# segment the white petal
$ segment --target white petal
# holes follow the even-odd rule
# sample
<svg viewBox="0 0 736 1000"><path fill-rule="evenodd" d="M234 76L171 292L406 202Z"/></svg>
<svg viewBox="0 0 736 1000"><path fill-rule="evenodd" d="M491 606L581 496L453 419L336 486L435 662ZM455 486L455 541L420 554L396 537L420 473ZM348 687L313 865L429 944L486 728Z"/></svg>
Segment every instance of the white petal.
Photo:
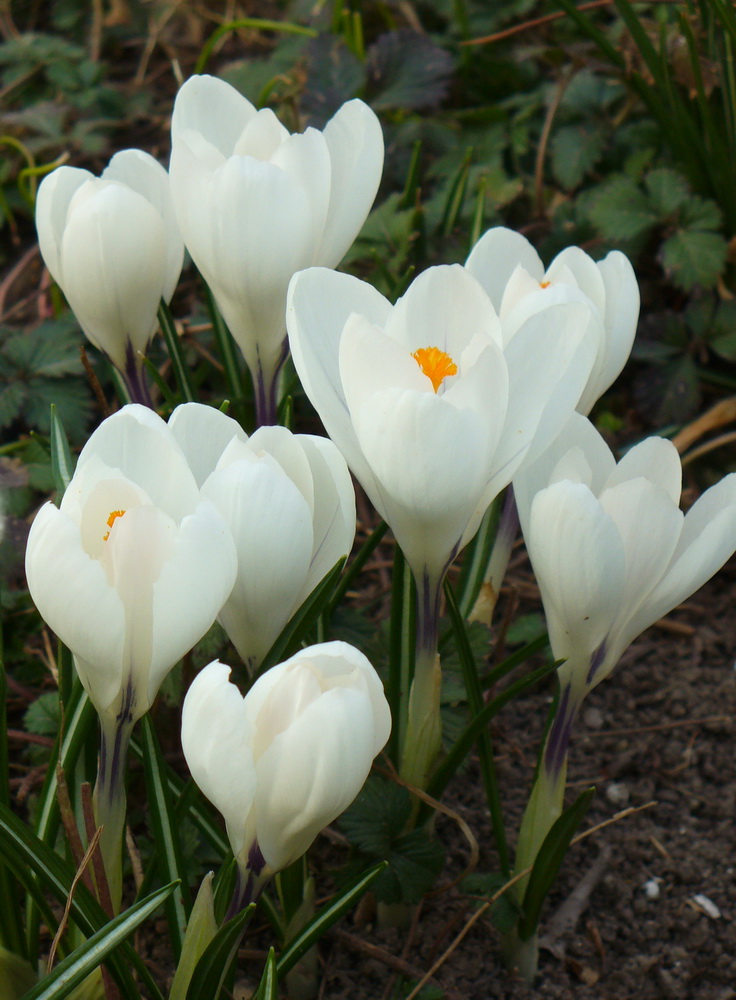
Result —
<svg viewBox="0 0 736 1000"><path fill-rule="evenodd" d="M527 545L543 599L553 651L556 658L567 658L584 663L603 642L619 610L625 577L625 554L616 526L586 486L562 481L539 492L532 502Z"/></svg>
<svg viewBox="0 0 736 1000"><path fill-rule="evenodd" d="M35 212L35 218L41 254L52 278L59 284L61 272L60 259L60 249L67 218L69 204L79 187L95 178L89 171L77 168L63 166L58 168L42 180L37 193Z"/></svg>
<svg viewBox="0 0 736 1000"><path fill-rule="evenodd" d="M102 175L102 179L119 181L144 197L158 212L163 220L166 237L166 265L162 296L168 304L178 282L183 263L184 245L176 220L167 170L149 154L137 149L126 149L115 154Z"/></svg>
<svg viewBox="0 0 736 1000"><path fill-rule="evenodd" d="M289 139L289 131L284 127L270 108L263 108L258 111L248 122L232 151L234 155L249 156L262 160L268 160L272 159L282 144Z"/></svg>
<svg viewBox="0 0 736 1000"><path fill-rule="evenodd" d="M635 478L642 477L654 484L668 496L674 505L679 506L682 483L682 470L679 455L672 441L657 437L651 437L641 442L626 453L610 476L605 485L606 489Z"/></svg>
<svg viewBox="0 0 736 1000"><path fill-rule="evenodd" d="M545 273L544 280L554 283L561 280L568 280L568 275L572 278L577 287L588 297L603 316L606 305L606 295L604 282L599 269L591 257L578 247L572 246L560 252L554 259Z"/></svg>
<svg viewBox="0 0 736 1000"><path fill-rule="evenodd" d="M219 79L206 75L194 75L180 89L175 100L171 126L173 144L177 141L178 134L189 129L199 132L226 157L231 156L242 132L257 112L251 103L230 85Z"/></svg>
<svg viewBox="0 0 736 1000"><path fill-rule="evenodd" d="M632 267L627 257L618 251L612 251L598 264L606 289L605 325L606 329L605 352L604 363L601 370L598 396L602 395L618 376L629 358L636 331L640 301L638 284Z"/></svg>
<svg viewBox="0 0 736 1000"><path fill-rule="evenodd" d="M343 105L324 128L324 134L331 161L331 182L329 206L322 240L313 262L328 267L336 267L357 236L372 206L380 181L383 163L383 138L380 123L371 109L360 100L352 100Z"/></svg>
<svg viewBox="0 0 736 1000"><path fill-rule="evenodd" d="M505 287L518 264L537 281L541 281L544 273L544 267L534 247L522 235L504 227L496 227L487 231L474 247L466 262L466 267L475 278L483 285L493 304L496 313L500 313Z"/></svg>
<svg viewBox="0 0 736 1000"><path fill-rule="evenodd" d="M40 613L49 626L81 662L78 667L80 678L98 712L104 713L120 694L125 634L125 613L120 597L109 583L101 564L89 556L83 549L78 525L49 502L37 514L30 531L26 552L26 574L30 593Z"/></svg>
<svg viewBox="0 0 736 1000"><path fill-rule="evenodd" d="M182 711L182 746L189 770L200 789L225 818L233 852L237 856L251 845L245 842L247 827L256 790L256 777L251 748L252 734L244 711L244 701L235 685L229 682L230 668L215 660L204 668L193 681L186 695Z"/></svg>
<svg viewBox="0 0 736 1000"><path fill-rule="evenodd" d="M86 335L121 369L125 368L128 343L134 352L144 351L156 326L158 305L165 289L167 243L162 217L144 197L115 182L91 181L77 191L71 203L59 253L61 286Z"/></svg>
<svg viewBox="0 0 736 1000"><path fill-rule="evenodd" d="M77 469L81 470L92 455L96 455L107 467L120 470L124 476L140 486L151 499L152 503L163 510L178 522L187 514L194 510L198 500L197 486L184 456L164 421L146 406L128 405L104 421L92 435L80 454Z"/></svg>
<svg viewBox="0 0 736 1000"><path fill-rule="evenodd" d="M251 667L260 662L292 614L307 577L313 546L311 510L299 490L275 463L238 461L227 465L214 472L204 485L203 494L212 499L223 515L232 533L237 551L238 575L230 597L220 612L220 619L243 660Z"/></svg>
<svg viewBox="0 0 736 1000"><path fill-rule="evenodd" d="M382 327L391 308L387 300L370 285L353 277L322 268L311 268L294 276L289 289L287 304L287 324L293 360L304 390L321 418L326 430L364 486L371 477L356 440L341 381L339 361L339 347L345 324L353 313L363 316L371 323Z"/></svg>
<svg viewBox="0 0 736 1000"><path fill-rule="evenodd" d="M168 422L169 428L184 454L197 483L200 488L209 475L213 472L223 452L233 438L245 443L249 438L238 422L214 407L196 403L186 403L175 408Z"/></svg>
<svg viewBox="0 0 736 1000"><path fill-rule="evenodd" d="M466 347L478 335L502 344L500 323L485 291L475 278L459 265L431 267L423 272L413 281L405 294L398 300L385 325L386 333L410 353L422 347L436 347L448 354L457 363Z"/></svg>
<svg viewBox="0 0 736 1000"><path fill-rule="evenodd" d="M231 592L237 571L237 560L233 541L222 518L212 504L203 499L192 514L184 519L174 541L172 551L153 587L153 657L147 695L151 704L165 675L208 631Z"/></svg>

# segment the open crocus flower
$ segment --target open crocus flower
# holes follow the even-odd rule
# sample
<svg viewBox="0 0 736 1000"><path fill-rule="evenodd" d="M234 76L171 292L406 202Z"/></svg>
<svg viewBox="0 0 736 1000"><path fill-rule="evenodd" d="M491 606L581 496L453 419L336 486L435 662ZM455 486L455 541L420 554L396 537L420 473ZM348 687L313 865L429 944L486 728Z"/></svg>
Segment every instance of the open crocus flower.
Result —
<svg viewBox="0 0 736 1000"><path fill-rule="evenodd" d="M39 188L36 206L36 223L41 253L52 278L59 284L89 341L105 353L126 378L135 399L147 399L147 393L140 377L140 353L144 353L156 328L160 300L170 301L181 271L184 248L174 216L166 170L149 154L132 149L116 153L99 179L84 169L62 166L46 177Z"/></svg>
<svg viewBox="0 0 736 1000"><path fill-rule="evenodd" d="M585 417L575 415L547 452L515 478L514 484L524 536L543 599L553 653L565 662L559 667L560 699L557 714L548 736L534 793L534 809L528 808L519 844L524 846L520 868L532 861L542 839L561 809L569 735L585 695L611 672L634 638L702 586L736 550L736 473L707 490L685 515L680 509L681 462L672 442L652 436L631 449L617 464L599 433Z"/></svg>
<svg viewBox="0 0 736 1000"><path fill-rule="evenodd" d="M238 556L238 573L232 593L218 616L245 664L255 670L295 611L340 558L349 554L355 535L355 497L345 460L330 440L308 435L295 435L282 426L262 427L249 438L235 421L213 408L194 403L177 407L168 423L188 459L203 493L217 506L231 530Z"/></svg>
<svg viewBox="0 0 736 1000"><path fill-rule="evenodd" d="M319 832L345 810L360 791L374 759L388 740L391 726L390 713L378 675L364 655L344 642L330 642L303 649L290 659L262 674L244 698L229 680L230 668L217 661L204 668L193 682L185 698L182 720L182 747L193 778L210 801L223 815L240 874L233 910L247 904L257 895L267 878L301 857Z"/></svg>
<svg viewBox="0 0 736 1000"><path fill-rule="evenodd" d="M303 386L330 435L383 518L388 522L413 572L418 587L416 667L403 743L402 777L423 788L440 741L439 699L440 677L436 653L440 594L445 572L455 555L476 531L486 508L523 462L547 443L572 411L587 380L598 345L588 334L591 311L583 297L561 285L549 290L545 306L507 334L481 284L462 266L432 267L418 277L394 307L370 285L350 276L315 267L297 274L290 285L286 316L293 358Z"/></svg>
<svg viewBox="0 0 736 1000"><path fill-rule="evenodd" d="M186 460L163 420L146 407L132 404L105 420L89 439L58 509L50 502L40 509L31 527L26 554L26 572L30 593L43 618L73 653L78 674L99 715L102 728L102 750L96 794L97 822L104 824L103 853L114 899L120 900L120 846L125 810L123 785L126 751L133 725L151 706L162 680L181 657L206 633L230 593L236 575L236 554L224 520L211 502L202 498Z"/></svg>
<svg viewBox="0 0 736 1000"><path fill-rule="evenodd" d="M532 312L544 307L544 292L559 284L578 290L591 304L602 335L596 333L597 355L588 382L577 405L578 412L587 414L619 375L629 357L636 330L640 302L637 280L628 258L619 251L613 251L597 264L579 247L568 247L557 255L546 271L535 249L522 234L498 226L487 231L474 247L465 266L483 285L505 325L516 327Z"/></svg>
<svg viewBox="0 0 736 1000"><path fill-rule="evenodd" d="M362 102L354 99L343 106L321 132L309 127L303 134L290 134L269 108L258 110L226 82L204 75L191 78L177 94L172 121L171 185L178 219L189 253L211 289L220 310L244 356L256 384L259 424L275 424L276 378L286 355L284 312L288 282L294 273L312 264L335 267L355 239L371 207L380 181L383 161L383 139L377 116Z"/></svg>
<svg viewBox="0 0 736 1000"><path fill-rule="evenodd" d="M418 580L440 578L456 553L475 531L486 508L527 457L551 440L572 411L588 376L597 344L586 338L590 307L552 289L545 309L530 316L508 339L484 288L463 267L457 265L430 268L417 278L394 307L371 286L347 275L316 268L295 275L290 288L287 321L294 362L306 392L331 436L381 515L389 523Z"/></svg>

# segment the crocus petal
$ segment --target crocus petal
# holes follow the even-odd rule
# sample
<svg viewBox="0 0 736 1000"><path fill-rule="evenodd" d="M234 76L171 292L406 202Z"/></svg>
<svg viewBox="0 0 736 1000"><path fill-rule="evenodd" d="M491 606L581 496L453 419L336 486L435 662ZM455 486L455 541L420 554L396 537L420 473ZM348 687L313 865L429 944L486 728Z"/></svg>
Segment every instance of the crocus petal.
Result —
<svg viewBox="0 0 736 1000"><path fill-rule="evenodd" d="M76 191L69 208L69 213L60 248L60 284L86 335L122 370L126 364L126 344L130 344L134 352L144 351L155 328L157 311L165 281L167 244L163 220L151 204L141 195L118 183L93 180Z"/></svg>
<svg viewBox="0 0 736 1000"><path fill-rule="evenodd" d="M314 257L314 263L331 268L336 267L355 239L372 205L379 186L383 164L384 147L381 126L374 112L360 100L352 100L343 105L327 124L323 132L331 160L331 182L329 206L323 235Z"/></svg>
<svg viewBox="0 0 736 1000"><path fill-rule="evenodd" d="M136 404L125 407L103 422L84 447L78 460L77 469L81 471L93 455L110 468L118 469L125 476L144 490L153 504L168 512L177 522L194 509L198 500L197 486L184 456L164 421L147 407Z"/></svg>
<svg viewBox="0 0 736 1000"><path fill-rule="evenodd" d="M182 711L182 748L192 777L225 819L233 852L237 856L250 845L245 843L249 819L256 790L256 777L251 748L252 734L245 715L244 700L235 685L229 682L230 668L215 660L200 671L187 692Z"/></svg>
<svg viewBox="0 0 736 1000"><path fill-rule="evenodd" d="M61 275L60 250L70 202L78 189L95 177L89 171L77 168L63 166L55 170L43 179L39 187L36 200L35 218L41 253L51 276L59 284Z"/></svg>
<svg viewBox="0 0 736 1000"><path fill-rule="evenodd" d="M586 659L601 645L619 608L625 577L625 554L616 526L587 487L563 481L539 492L532 503L529 526L529 550L542 595L553 649L557 657L570 658L576 662Z"/></svg>
<svg viewBox="0 0 736 1000"><path fill-rule="evenodd" d="M686 514L680 538L669 567L659 584L652 590L638 612L632 619L626 633L628 642L651 624L676 607L697 590L719 570L736 549L736 474L730 474L706 491Z"/></svg>
<svg viewBox="0 0 736 1000"><path fill-rule="evenodd" d="M365 488L370 490L371 475L356 439L340 376L339 345L346 323L353 313L365 317L368 322L382 326L391 309L390 303L371 286L351 276L322 268L310 268L294 276L289 289L286 318L293 360L303 388L319 415L327 432Z"/></svg>
<svg viewBox="0 0 736 1000"><path fill-rule="evenodd" d="M682 485L682 469L679 455L675 446L671 441L658 437L650 437L629 450L613 470L605 485L606 491L616 485L638 477L645 478L665 493L675 505L679 505Z"/></svg>
<svg viewBox="0 0 736 1000"><path fill-rule="evenodd" d="M243 131L258 112L252 104L234 88L218 78L207 75L194 75L178 90L172 117L172 144L185 129L200 133L226 157L231 156Z"/></svg>
<svg viewBox="0 0 736 1000"><path fill-rule="evenodd" d="M233 540L222 517L211 503L203 499L191 515L184 518L172 546L172 550L153 586L153 657L150 670L148 689L149 705L153 700L163 678L171 667L204 636L229 596L236 578L237 558Z"/></svg>
<svg viewBox="0 0 736 1000"><path fill-rule="evenodd" d="M220 611L220 619L243 660L250 666L257 665L275 640L293 612L307 576L313 548L313 535L311 511L302 494L274 461L235 461L215 471L204 484L203 493L215 503L228 524L237 550L238 574L230 597Z"/></svg>
<svg viewBox="0 0 736 1000"><path fill-rule="evenodd" d="M77 656L80 679L95 705L104 708L115 700L120 691L125 633L125 613L120 597L108 581L102 565L86 553L81 545L79 525L51 503L47 503L37 514L31 527L26 552L26 574L30 593L43 618L55 633Z"/></svg>
<svg viewBox="0 0 736 1000"><path fill-rule="evenodd" d="M503 227L496 227L487 231L475 245L466 262L465 267L481 284L489 296L497 314L500 314L504 293L509 280L517 266L520 266L539 282L543 279L544 267L535 249L523 235Z"/></svg>
<svg viewBox="0 0 736 1000"><path fill-rule="evenodd" d="M244 443L248 441L248 435L237 422L216 408L196 403L186 403L175 408L168 422L168 426L184 455L199 488L216 467L226 447L234 438Z"/></svg>

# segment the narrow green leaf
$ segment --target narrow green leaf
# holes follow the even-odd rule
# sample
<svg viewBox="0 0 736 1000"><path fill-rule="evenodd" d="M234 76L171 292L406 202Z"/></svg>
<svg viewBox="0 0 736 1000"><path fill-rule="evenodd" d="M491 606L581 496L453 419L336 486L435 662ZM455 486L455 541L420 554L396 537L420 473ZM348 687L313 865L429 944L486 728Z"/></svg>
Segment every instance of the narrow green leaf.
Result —
<svg viewBox="0 0 736 1000"><path fill-rule="evenodd" d="M495 768L493 749L488 728L484 727L479 733L477 740L482 776L501 870L504 875L509 875L511 870L500 793ZM464 620L461 614L451 586L446 579L444 589L447 609L452 621L459 658L465 684L468 701L472 714L476 716L483 710L484 704L483 694L474 657L467 634Z"/></svg>
<svg viewBox="0 0 736 1000"><path fill-rule="evenodd" d="M196 397L191 384L190 376L182 348L181 342L176 330L175 325L168 306L162 299L158 309L158 319L167 347L177 385L182 401L187 402L195 401Z"/></svg>
<svg viewBox="0 0 736 1000"><path fill-rule="evenodd" d="M17 887L0 854L0 932L0 942L8 951L25 958L27 953L21 914L21 905L17 891ZM6 693L6 674L2 658L2 647L0 641L0 803L8 808L10 804L7 734Z"/></svg>
<svg viewBox="0 0 736 1000"><path fill-rule="evenodd" d="M58 496L62 496L73 476L75 465L66 435L55 405L51 403L50 434L51 456L52 473Z"/></svg>
<svg viewBox="0 0 736 1000"><path fill-rule="evenodd" d="M482 520L478 531L465 552L458 591L458 602L462 616L466 618L476 602L490 558L502 508L501 496L497 496L489 507Z"/></svg>
<svg viewBox="0 0 736 1000"><path fill-rule="evenodd" d="M187 926L181 955L177 965L168 1000L185 1000L192 974L202 955L217 933L217 925L214 913L214 905L212 885L215 873L209 872L203 879L195 900Z"/></svg>
<svg viewBox="0 0 736 1000"><path fill-rule="evenodd" d="M478 735L507 703L556 670L556 664L548 663L512 684L497 697L487 704L466 726L431 778L427 791L430 796L439 799L449 781L469 753ZM420 819L424 812L420 808Z"/></svg>
<svg viewBox="0 0 736 1000"><path fill-rule="evenodd" d="M65 1000L79 983L105 960L108 955L123 942L146 918L152 914L175 888L175 883L162 888L117 916L95 933L82 945L69 955L33 988L24 995L23 1000ZM137 992L128 996L139 996Z"/></svg>
<svg viewBox="0 0 736 1000"><path fill-rule="evenodd" d="M272 666L283 661L294 651L328 604L337 580L346 561L342 557L314 589L291 619L266 655L255 676L254 680Z"/></svg>
<svg viewBox="0 0 736 1000"><path fill-rule="evenodd" d="M518 926L518 936L523 941L529 939L536 930L544 901L557 875L571 841L590 805L596 790L591 788L583 792L569 808L555 821L540 848L534 863L522 904L523 914Z"/></svg>
<svg viewBox="0 0 736 1000"><path fill-rule="evenodd" d="M249 17L230 21L219 26L208 39L202 49L194 69L194 75L203 73L209 59L218 41L227 34L242 28L246 28L304 35L310 37L316 37L318 33L315 29L309 28L295 23L270 20L254 17Z"/></svg>
<svg viewBox="0 0 736 1000"><path fill-rule="evenodd" d="M194 970L187 993L187 1000L218 1000L222 986L236 957L238 948L246 927L255 909L255 903L251 903L222 927L209 944Z"/></svg>
<svg viewBox="0 0 736 1000"><path fill-rule="evenodd" d="M327 608L327 613L332 614L341 602L371 555L388 530L388 524L382 520L365 541L356 555L350 563L335 589Z"/></svg>
<svg viewBox="0 0 736 1000"><path fill-rule="evenodd" d="M278 959L277 965L279 978L285 976L334 923L358 901L374 881L387 866L387 862L382 861L363 874L352 884L318 912L302 931L289 944Z"/></svg>
<svg viewBox="0 0 736 1000"><path fill-rule="evenodd" d="M7 807L0 805L0 851L14 875L36 902L45 920L49 920L49 927L56 927L56 920L44 898L44 892L49 893L63 906L69 898L75 873L73 869L42 841ZM127 996L134 997L138 996L131 972L131 965L143 983L149 995L148 1000L164 1000L145 964L130 945L123 944L121 955L111 955L108 961L110 971ZM108 924L108 917L83 884L76 884L70 908L71 918L85 936L91 936Z"/></svg>
<svg viewBox="0 0 736 1000"><path fill-rule="evenodd" d="M179 887L166 898L165 909L174 956L177 963L181 954L189 909L189 895L179 836L179 829L174 819L174 812L164 769L164 763L150 714L146 714L142 720L144 760L147 800L151 816L159 870L165 882L177 882Z"/></svg>
<svg viewBox="0 0 736 1000"><path fill-rule="evenodd" d="M272 946L269 951L266 963L262 977L256 996L256 1000L279 1000L278 975L277 965L275 955L275 951Z"/></svg>
<svg viewBox="0 0 736 1000"><path fill-rule="evenodd" d="M440 231L443 236L449 236L458 224L467 188L473 153L473 149L469 147L462 162L450 184L440 226Z"/></svg>
<svg viewBox="0 0 736 1000"><path fill-rule="evenodd" d="M238 359L239 352L231 334L223 320L209 286L205 285L205 292L208 309L212 323L214 336L218 346L219 355L223 365L229 394L237 411L242 411L245 398L241 366Z"/></svg>

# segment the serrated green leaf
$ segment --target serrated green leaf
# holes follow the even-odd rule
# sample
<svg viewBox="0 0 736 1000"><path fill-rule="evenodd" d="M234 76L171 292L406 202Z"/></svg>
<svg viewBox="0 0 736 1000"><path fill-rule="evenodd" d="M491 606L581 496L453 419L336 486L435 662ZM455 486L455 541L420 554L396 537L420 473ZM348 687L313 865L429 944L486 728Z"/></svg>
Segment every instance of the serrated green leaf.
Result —
<svg viewBox="0 0 736 1000"><path fill-rule="evenodd" d="M410 30L400 29L380 36L368 51L368 101L375 110L428 108L439 104L446 94L453 68L453 60L447 52L436 45L425 35Z"/></svg>
<svg viewBox="0 0 736 1000"><path fill-rule="evenodd" d="M668 168L659 168L649 172L645 179L645 186L650 197L652 206L661 217L673 214L691 198L690 188L686 180L677 172Z"/></svg>
<svg viewBox="0 0 736 1000"><path fill-rule="evenodd" d="M627 177L620 176L613 179L599 189L591 198L589 210L590 218L603 237L612 241L629 240L639 237L657 224L659 219L648 198L634 181Z"/></svg>
<svg viewBox="0 0 736 1000"><path fill-rule="evenodd" d="M719 233L690 230L680 230L665 241L661 249L661 261L667 275L676 285L686 291L691 291L696 285L707 289L715 284L725 268L728 255L728 243Z"/></svg>
<svg viewBox="0 0 736 1000"><path fill-rule="evenodd" d="M377 899L387 904L400 903L416 904L434 885L444 865L444 852L441 844L425 826L414 830L396 839L388 858L388 866L375 882L374 891Z"/></svg>
<svg viewBox="0 0 736 1000"><path fill-rule="evenodd" d="M21 414L27 398L28 392L26 385L21 382L9 382L4 385L0 384L0 430L10 426Z"/></svg>
<svg viewBox="0 0 736 1000"><path fill-rule="evenodd" d="M23 415L27 424L45 434L50 434L50 419L51 405L55 405L70 440L77 443L85 439L93 411L90 394L85 383L80 379L71 378L59 379L39 378L32 379L29 385L28 397L24 406Z"/></svg>
<svg viewBox="0 0 736 1000"><path fill-rule="evenodd" d="M44 692L26 710L23 721L26 731L39 735L56 735L59 731L61 715L58 692Z"/></svg>
<svg viewBox="0 0 736 1000"><path fill-rule="evenodd" d="M491 905L489 913L492 922L499 932L503 934L512 932L521 912L521 907L513 891L509 890L505 892ZM463 879L460 885L461 890L471 896L491 898L508 883L509 877L499 872L494 873L475 873Z"/></svg>
<svg viewBox="0 0 736 1000"><path fill-rule="evenodd" d="M680 213L680 221L684 229L697 230L717 230L721 227L723 219L722 213L718 205L715 201L697 196L691 196L683 206Z"/></svg>
<svg viewBox="0 0 736 1000"><path fill-rule="evenodd" d="M605 131L601 128L586 124L563 126L555 133L552 143L552 169L555 177L565 189L572 190L578 187L589 172L598 162L603 154L607 139Z"/></svg>
<svg viewBox="0 0 736 1000"><path fill-rule="evenodd" d="M82 981L149 916L154 912L174 889L175 883L160 889L115 917L63 960L24 996L22 1000L65 1000Z"/></svg>
<svg viewBox="0 0 736 1000"><path fill-rule="evenodd" d="M310 41L307 51L307 77L302 102L304 109L310 116L310 123L322 126L339 108L344 102L356 96L365 86L366 68L340 35L323 34Z"/></svg>
<svg viewBox="0 0 736 1000"><path fill-rule="evenodd" d="M531 937L536 930L544 901L558 873L572 839L589 808L596 790L591 788L583 792L570 807L563 812L550 829L541 846L534 862L522 903L523 915L519 922L518 929L519 938L523 941Z"/></svg>
<svg viewBox="0 0 736 1000"><path fill-rule="evenodd" d="M386 858L391 851L393 842L402 834L411 813L411 798L407 789L378 775L370 775L353 804L339 818L339 825L351 843L366 854L379 858Z"/></svg>

